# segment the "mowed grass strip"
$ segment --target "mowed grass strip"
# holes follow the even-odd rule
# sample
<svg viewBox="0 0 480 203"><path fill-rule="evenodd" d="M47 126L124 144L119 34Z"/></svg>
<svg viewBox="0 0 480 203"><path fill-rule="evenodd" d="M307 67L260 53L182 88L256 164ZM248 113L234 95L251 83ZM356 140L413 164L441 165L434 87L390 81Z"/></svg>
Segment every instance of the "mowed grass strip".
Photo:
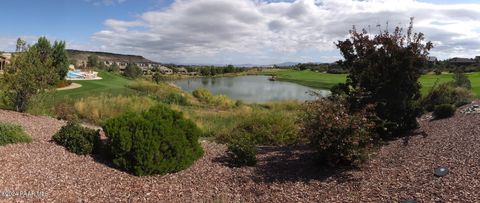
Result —
<svg viewBox="0 0 480 203"><path fill-rule="evenodd" d="M280 80L292 82L306 86L318 89L328 89L336 84L341 83L346 81L347 75L345 74L335 74L323 73L306 70L307 71L287 70L277 70L279 71L268 72L271 74L275 74ZM422 94L425 94L438 80L438 84L450 81L452 80L452 73L444 73L441 75L427 74L421 76L420 81L422 88ZM472 86L472 90L477 97L480 97L480 71L475 73L467 73L466 75L470 78Z"/></svg>
<svg viewBox="0 0 480 203"><path fill-rule="evenodd" d="M127 94L134 91L126 87L131 80L129 80L121 76L111 73L103 71L99 71L99 76L103 80L95 80L75 81L71 81L82 85L82 87L74 89L60 91L56 91L54 98L65 98L74 99L83 98L89 96L104 94L110 94L114 95L121 94Z"/></svg>

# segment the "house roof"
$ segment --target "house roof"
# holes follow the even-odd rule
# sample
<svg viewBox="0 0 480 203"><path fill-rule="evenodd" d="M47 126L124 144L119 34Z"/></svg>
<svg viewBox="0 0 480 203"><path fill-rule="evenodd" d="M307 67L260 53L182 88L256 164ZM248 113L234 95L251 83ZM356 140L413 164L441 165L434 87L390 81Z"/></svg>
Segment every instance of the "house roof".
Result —
<svg viewBox="0 0 480 203"><path fill-rule="evenodd" d="M472 59L466 58L462 58L456 57L451 59L450 58L450 62L457 63L473 63L476 62Z"/></svg>
<svg viewBox="0 0 480 203"><path fill-rule="evenodd" d="M431 62L433 62L437 61L437 57L433 56L429 56L427 60Z"/></svg>
<svg viewBox="0 0 480 203"><path fill-rule="evenodd" d="M158 69L164 71L170 71L172 70L164 66L159 66Z"/></svg>

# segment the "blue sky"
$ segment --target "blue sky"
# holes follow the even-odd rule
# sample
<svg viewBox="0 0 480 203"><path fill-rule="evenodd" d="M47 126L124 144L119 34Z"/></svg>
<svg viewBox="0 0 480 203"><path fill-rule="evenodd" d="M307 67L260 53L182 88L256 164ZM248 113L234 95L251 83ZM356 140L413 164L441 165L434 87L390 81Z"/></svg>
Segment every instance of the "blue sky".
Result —
<svg viewBox="0 0 480 203"><path fill-rule="evenodd" d="M12 51L16 38L21 36L31 42L41 35L53 40L65 40L69 48L103 51L143 55L151 59L162 62L187 63L238 64L251 63L262 64L279 63L287 61L304 62L330 62L341 58L333 43L344 38L353 24L362 27L379 24L389 23L403 26L407 24L410 16L415 16L416 29L422 32L438 46L431 53L441 58L456 56L472 57L480 54L480 0L426 0L422 1L404 0L379 0L363 1L341 0L201 0L10 0L2 0L1 5L0 19L3 19L0 34L0 50Z"/></svg>
<svg viewBox="0 0 480 203"><path fill-rule="evenodd" d="M148 0L132 0L121 3L103 3L106 2L116 2L114 1L108 1L64 0L3 0L1 4L2 8L9 8L3 9L0 13L1 19L8 19L2 22L2 29L0 35L9 36L46 36L71 41L76 41L86 43L92 34L102 29L104 22L108 19L112 18L122 20L130 20L146 11L158 9L169 5L172 1Z"/></svg>

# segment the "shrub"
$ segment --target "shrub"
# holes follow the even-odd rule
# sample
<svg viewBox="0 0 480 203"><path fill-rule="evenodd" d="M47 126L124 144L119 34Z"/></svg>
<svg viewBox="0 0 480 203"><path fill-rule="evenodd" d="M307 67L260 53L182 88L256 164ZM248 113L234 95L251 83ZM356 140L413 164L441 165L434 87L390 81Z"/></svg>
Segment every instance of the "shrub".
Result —
<svg viewBox="0 0 480 203"><path fill-rule="evenodd" d="M454 73L453 77L454 81L453 82L456 87L462 87L467 89L471 89L471 81L469 79L462 71L458 70Z"/></svg>
<svg viewBox="0 0 480 203"><path fill-rule="evenodd" d="M257 150L255 143L251 138L251 137L247 135L248 136L241 136L227 144L228 148L227 155L229 159L229 160L233 165L240 166L254 166L257 162L256 158Z"/></svg>
<svg viewBox="0 0 480 203"><path fill-rule="evenodd" d="M61 88L66 87L70 85L71 85L72 82L68 80L63 80L65 79L57 81L56 86L56 88Z"/></svg>
<svg viewBox="0 0 480 203"><path fill-rule="evenodd" d="M457 87L456 89L455 87L453 99L454 103L455 106L458 107L471 103L471 102L474 98L474 96L471 91L465 88L459 87Z"/></svg>
<svg viewBox="0 0 480 203"><path fill-rule="evenodd" d="M7 144L24 143L28 143L32 141L31 137L26 134L23 130L21 126L17 125L4 123L0 122L0 146L7 145Z"/></svg>
<svg viewBox="0 0 480 203"><path fill-rule="evenodd" d="M435 106L443 104L451 104L457 106L461 106L469 103L473 100L473 96L471 92L465 88L459 87L454 87L454 83L443 83L433 87L426 96L422 99L421 104L425 110L430 112L434 110Z"/></svg>
<svg viewBox="0 0 480 203"><path fill-rule="evenodd" d="M235 103L235 106L238 107L245 105L243 104L245 103L241 100L237 100Z"/></svg>
<svg viewBox="0 0 480 203"><path fill-rule="evenodd" d="M65 101L64 101L57 103L54 107L54 113L58 119L70 121L76 120L77 118L73 104L70 103Z"/></svg>
<svg viewBox="0 0 480 203"><path fill-rule="evenodd" d="M337 47L341 52L345 60L340 62L349 72L347 83L353 90L348 93L350 110L359 111L370 105L375 105L375 112L377 117L385 123L392 123L394 128L389 129L388 133L397 136L407 131L417 128L418 126L417 118L421 113L415 103L420 97L420 85L418 81L421 75L421 67L426 65L429 51L434 45L430 42L426 42L423 33L413 33L413 17L406 33L400 27L396 27L393 32L387 30L379 32L376 36L367 32L366 29L360 30L353 29L350 33L350 38L337 43Z"/></svg>
<svg viewBox="0 0 480 203"><path fill-rule="evenodd" d="M453 116L455 113L455 107L450 104L443 104L435 106L433 113L433 116L437 119L447 118Z"/></svg>
<svg viewBox="0 0 480 203"><path fill-rule="evenodd" d="M178 93L169 93L163 100L164 103L170 104L187 105L188 105L188 100L182 95Z"/></svg>
<svg viewBox="0 0 480 203"><path fill-rule="evenodd" d="M301 128L301 133L310 140L310 143L319 153L321 160L333 166L338 165L358 165L366 161L371 153L375 151L377 147L378 138L374 132L375 128L375 123L371 120L371 116L365 110L360 112L354 113L349 112L344 101L338 98L330 99L322 98L315 101L307 102L304 106L303 112L300 118Z"/></svg>
<svg viewBox="0 0 480 203"><path fill-rule="evenodd" d="M192 93L192 95L200 101L206 103L210 103L213 97L213 94L208 90L204 88L197 88L199 89L195 89Z"/></svg>
<svg viewBox="0 0 480 203"><path fill-rule="evenodd" d="M160 105L154 107L147 111L138 114L132 113L126 113L116 118L109 120L102 126L108 138L108 145L112 158L113 164L138 176L161 174L180 171L188 167L203 154L203 150L199 144L198 139L201 133L194 123L183 118L183 113L174 111L164 105Z"/></svg>
<svg viewBox="0 0 480 203"><path fill-rule="evenodd" d="M59 145L63 146L69 151L77 154L82 155L92 154L98 146L100 138L99 130L95 130L83 127L78 124L73 122L69 122L66 126L64 126L54 135L52 139Z"/></svg>
<svg viewBox="0 0 480 203"><path fill-rule="evenodd" d="M209 103L218 107L225 108L229 108L234 106L235 104L235 102L227 96L225 95L215 95L214 97L213 95L212 101Z"/></svg>
<svg viewBox="0 0 480 203"><path fill-rule="evenodd" d="M201 102L205 104L212 105L222 108L229 108L235 106L235 102L231 99L228 97L224 95L214 95L208 90L204 88L197 88L199 89L195 89L191 94Z"/></svg>
<svg viewBox="0 0 480 203"><path fill-rule="evenodd" d="M137 78L141 76L142 76L143 72L141 68L134 64L130 64L130 62L126 67L123 74L124 74L125 77L132 78Z"/></svg>
<svg viewBox="0 0 480 203"><path fill-rule="evenodd" d="M230 142L241 137L249 136L256 144L267 145L289 145L299 143L300 139L298 135L298 128L295 124L295 115L279 112L271 111L273 112L256 112L240 121L238 124L229 131L225 132L218 137L219 141Z"/></svg>
<svg viewBox="0 0 480 203"><path fill-rule="evenodd" d="M107 71L110 72L115 72L115 73L120 71L120 69L118 65L114 63L114 64L111 65L106 68Z"/></svg>

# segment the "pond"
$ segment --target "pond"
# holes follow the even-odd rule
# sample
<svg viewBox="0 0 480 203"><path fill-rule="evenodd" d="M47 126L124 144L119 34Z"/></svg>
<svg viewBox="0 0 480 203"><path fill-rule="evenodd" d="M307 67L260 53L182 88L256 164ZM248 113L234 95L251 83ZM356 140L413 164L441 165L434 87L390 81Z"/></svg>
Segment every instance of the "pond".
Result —
<svg viewBox="0 0 480 203"><path fill-rule="evenodd" d="M316 92L324 96L330 93L328 91L322 90L318 90L293 83L281 81L270 81L268 76L240 76L238 77L228 77L206 78L199 78L180 80L174 81L174 84L186 91L191 92L198 88L205 88L216 94L223 94L237 100L241 100L247 102L261 103L273 101L286 100L300 100L302 101L315 99L315 96L311 96L311 92Z"/></svg>

